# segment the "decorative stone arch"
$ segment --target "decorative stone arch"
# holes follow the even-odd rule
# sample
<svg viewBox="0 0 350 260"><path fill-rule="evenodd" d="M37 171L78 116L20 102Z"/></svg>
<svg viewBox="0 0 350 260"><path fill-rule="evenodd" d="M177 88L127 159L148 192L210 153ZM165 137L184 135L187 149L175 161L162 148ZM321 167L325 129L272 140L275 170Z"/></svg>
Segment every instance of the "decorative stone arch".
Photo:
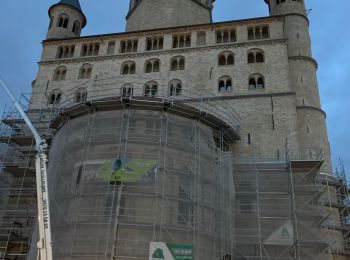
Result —
<svg viewBox="0 0 350 260"><path fill-rule="evenodd" d="M128 61L124 62L121 66L121 75L135 74L136 70L136 63L133 61Z"/></svg>
<svg viewBox="0 0 350 260"><path fill-rule="evenodd" d="M62 91L58 89L55 89L51 91L48 97L47 102L50 106L51 105L59 104L61 100L62 96Z"/></svg>
<svg viewBox="0 0 350 260"><path fill-rule="evenodd" d="M155 81L148 81L150 82L146 82L144 86L144 96L147 97L156 97L158 93L158 83Z"/></svg>
<svg viewBox="0 0 350 260"><path fill-rule="evenodd" d="M171 71L184 70L185 68L185 57L183 56L174 56L176 57L172 57L170 61L171 65Z"/></svg>
<svg viewBox="0 0 350 260"><path fill-rule="evenodd" d="M87 92L86 88L80 88L76 90L74 94L74 102L77 103L82 103L86 102L87 96Z"/></svg>
<svg viewBox="0 0 350 260"><path fill-rule="evenodd" d="M53 80L56 81L61 81L66 79L67 68L64 66L60 66L56 68L54 72Z"/></svg>
<svg viewBox="0 0 350 260"><path fill-rule="evenodd" d="M160 71L160 67L161 61L159 59L153 58L155 59L150 59L145 62L144 68L144 72L147 73L158 72Z"/></svg>
<svg viewBox="0 0 350 260"><path fill-rule="evenodd" d="M72 31L75 35L79 35L81 28L80 22L76 20L75 20L73 24Z"/></svg>
<svg viewBox="0 0 350 260"><path fill-rule="evenodd" d="M257 89L264 89L265 87L265 79L263 75L261 74L256 73L249 76L249 78L248 89L252 90Z"/></svg>
<svg viewBox="0 0 350 260"><path fill-rule="evenodd" d="M83 65L82 65L79 71L79 75L78 78L81 79L90 79L92 74L92 65L88 63L87 63Z"/></svg>
<svg viewBox="0 0 350 260"><path fill-rule="evenodd" d="M174 79L169 82L169 96L181 96L182 94L182 81L178 79Z"/></svg>
<svg viewBox="0 0 350 260"><path fill-rule="evenodd" d="M221 92L229 92L233 90L232 82L232 78L230 76L226 75L221 77L220 77L218 81L218 91Z"/></svg>
<svg viewBox="0 0 350 260"><path fill-rule="evenodd" d="M131 98L133 95L134 87L133 85L129 83L125 83L121 88L121 96L127 98Z"/></svg>
<svg viewBox="0 0 350 260"><path fill-rule="evenodd" d="M231 51L224 51L218 54L218 65L221 66L230 65L234 65L235 62L234 57L234 53Z"/></svg>
<svg viewBox="0 0 350 260"><path fill-rule="evenodd" d="M263 50L255 48L256 49L249 49L247 57L248 63L261 63L265 62L265 54Z"/></svg>
<svg viewBox="0 0 350 260"><path fill-rule="evenodd" d="M69 22L69 16L66 14L62 14L60 15L59 16L57 22L57 27L66 28L68 28Z"/></svg>

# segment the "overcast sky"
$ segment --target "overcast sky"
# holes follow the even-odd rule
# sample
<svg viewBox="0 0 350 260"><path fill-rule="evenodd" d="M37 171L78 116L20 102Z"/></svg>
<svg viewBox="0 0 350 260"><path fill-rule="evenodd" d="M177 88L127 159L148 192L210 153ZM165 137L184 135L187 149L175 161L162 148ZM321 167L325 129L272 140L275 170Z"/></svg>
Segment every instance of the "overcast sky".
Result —
<svg viewBox="0 0 350 260"><path fill-rule="evenodd" d="M319 85L323 109L327 112L327 118L329 137L331 143L333 162L335 167L339 158L344 160L346 167L350 173L350 139L349 135L350 115L350 86L347 82L350 77L350 37L349 20L350 0L306 0L308 9L312 9L309 15L311 36L313 47L313 54L319 65L318 75ZM14 93L18 96L22 92L29 93L31 89L31 81L36 78L37 66L41 53L41 42L45 36L49 21L47 13L49 6L59 1L45 0L1 0L0 9L0 74L4 77ZM83 30L83 35L108 33L124 31L125 26L125 18L129 0L81 0L81 4L88 19L87 27ZM216 0L213 17L215 21L234 20L268 15L268 9L263 0ZM0 91L0 105L1 111L8 99Z"/></svg>

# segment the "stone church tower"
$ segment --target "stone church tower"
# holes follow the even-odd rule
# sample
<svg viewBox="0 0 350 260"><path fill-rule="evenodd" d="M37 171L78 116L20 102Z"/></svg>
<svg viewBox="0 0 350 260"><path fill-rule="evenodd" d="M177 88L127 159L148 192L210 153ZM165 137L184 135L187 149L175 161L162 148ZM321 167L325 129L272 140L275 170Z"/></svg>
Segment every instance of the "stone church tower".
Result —
<svg viewBox="0 0 350 260"><path fill-rule="evenodd" d="M322 110L321 106L316 72L318 66L317 62L312 56L310 35L309 34L309 20L307 16L305 5L305 1L301 0L285 1L264 0L268 3L271 16L284 15L284 30L285 36L288 41L289 77L291 89L296 92L296 106L298 122L298 130L299 142L301 146L310 147L316 147L321 144L324 149L326 157L326 162L323 169L328 173L332 170L326 122L326 113Z"/></svg>
<svg viewBox="0 0 350 260"><path fill-rule="evenodd" d="M212 22L211 9L212 11L212 5L215 0L176 0L172 1L154 0L130 0L130 5L129 12L127 16L127 22L126 31L132 31L181 26L200 24L204 24Z"/></svg>
<svg viewBox="0 0 350 260"><path fill-rule="evenodd" d="M308 17L304 0L265 0L270 14L264 17L218 22L212 22L213 0L131 0L126 20L126 31L101 35L81 36L81 30L88 24L79 0L62 0L49 8L50 25L45 39L38 72L29 101L27 113L50 145L48 172L54 260L128 260L178 257L182 259L223 260L283 259L288 260L346 260L350 257L349 208L345 202L349 196L346 181L333 175L326 125L326 115L321 107L316 73L318 65L312 56ZM12 130L11 136L0 136L0 141L11 147L2 163L5 173L0 176L0 211L0 225L4 231L0 235L0 258L35 260L37 251L35 179L32 162L35 153L31 134L20 119L6 115L2 121L7 126L0 129Z"/></svg>
<svg viewBox="0 0 350 260"><path fill-rule="evenodd" d="M85 26L87 22L86 18L82 11L79 0L61 0L60 2L50 7L49 12L50 22L48 31L46 39L59 39L77 37L81 36L81 31Z"/></svg>

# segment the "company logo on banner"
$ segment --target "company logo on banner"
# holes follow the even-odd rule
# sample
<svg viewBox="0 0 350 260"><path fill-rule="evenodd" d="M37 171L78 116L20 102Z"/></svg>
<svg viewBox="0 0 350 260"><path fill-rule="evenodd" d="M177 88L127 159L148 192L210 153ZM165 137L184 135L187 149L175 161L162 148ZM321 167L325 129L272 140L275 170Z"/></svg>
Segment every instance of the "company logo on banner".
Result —
<svg viewBox="0 0 350 260"><path fill-rule="evenodd" d="M159 242L151 242L150 245L150 251L149 260L194 260L193 253L193 247L189 245L165 244L167 243Z"/></svg>
<svg viewBox="0 0 350 260"><path fill-rule="evenodd" d="M271 245L287 245L285 246L293 245L294 241L294 236L293 227L291 221L289 221L280 227L269 236L264 242L264 244Z"/></svg>
<svg viewBox="0 0 350 260"><path fill-rule="evenodd" d="M106 160L98 169L98 173L100 177L111 182L118 182L132 183L139 182L147 184L153 182L158 168L158 161L154 160L150 160L134 158L130 159L122 156L118 156L117 158L110 160Z"/></svg>

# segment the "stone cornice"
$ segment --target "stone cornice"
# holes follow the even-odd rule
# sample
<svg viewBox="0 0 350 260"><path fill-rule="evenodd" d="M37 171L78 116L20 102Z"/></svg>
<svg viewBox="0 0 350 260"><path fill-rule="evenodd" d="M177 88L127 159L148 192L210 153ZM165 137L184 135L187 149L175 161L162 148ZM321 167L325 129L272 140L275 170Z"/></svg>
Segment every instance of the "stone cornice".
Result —
<svg viewBox="0 0 350 260"><path fill-rule="evenodd" d="M300 60L309 62L313 63L317 70L318 68L318 64L316 60L311 57L303 56L292 56L288 58L291 60Z"/></svg>
<svg viewBox="0 0 350 260"><path fill-rule="evenodd" d="M319 112L323 114L326 119L327 115L326 112L321 109L317 107L311 106L297 106L297 108L296 106L297 110L311 110Z"/></svg>
<svg viewBox="0 0 350 260"><path fill-rule="evenodd" d="M296 96L296 93L294 92L274 92L270 93L263 93L251 94L235 95L219 96L215 97L211 97L210 100L230 100L243 99L262 98L280 97L287 96Z"/></svg>
<svg viewBox="0 0 350 260"><path fill-rule="evenodd" d="M201 30L213 30L217 29L237 27L237 26L254 25L268 23L274 21L282 21L284 16L275 16L269 17L261 17L249 19L227 21L215 23L203 24L187 26L174 27L158 29L138 31L107 34L95 35L80 37L61 39L52 39L44 40L43 43L45 45L59 45L63 44L72 43L92 41L100 41L116 39L126 39L134 37L154 36L159 35L179 33L185 32L189 32Z"/></svg>
<svg viewBox="0 0 350 260"><path fill-rule="evenodd" d="M140 58L147 57L153 57L170 54L175 55L179 55L187 53L214 50L225 50L235 48L244 47L248 47L250 46L255 47L263 45L284 44L288 42L284 39L278 39L276 40L250 41L245 42L224 44L219 44L208 46L203 46L182 48L154 51L145 52L125 53L121 54L97 56L87 57L83 57L64 59L57 59L44 61L40 61L39 64L56 64L80 62L97 61L109 60L126 59Z"/></svg>

